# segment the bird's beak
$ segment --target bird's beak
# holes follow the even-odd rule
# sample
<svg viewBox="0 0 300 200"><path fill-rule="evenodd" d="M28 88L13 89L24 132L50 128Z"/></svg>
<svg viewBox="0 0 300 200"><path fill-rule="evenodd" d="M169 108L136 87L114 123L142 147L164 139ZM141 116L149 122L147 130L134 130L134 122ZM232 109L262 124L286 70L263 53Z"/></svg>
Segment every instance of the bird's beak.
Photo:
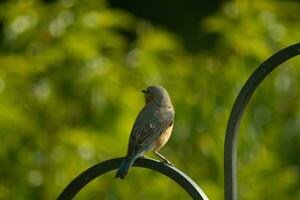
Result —
<svg viewBox="0 0 300 200"><path fill-rule="evenodd" d="M140 91L145 94L148 92L145 90Z"/></svg>

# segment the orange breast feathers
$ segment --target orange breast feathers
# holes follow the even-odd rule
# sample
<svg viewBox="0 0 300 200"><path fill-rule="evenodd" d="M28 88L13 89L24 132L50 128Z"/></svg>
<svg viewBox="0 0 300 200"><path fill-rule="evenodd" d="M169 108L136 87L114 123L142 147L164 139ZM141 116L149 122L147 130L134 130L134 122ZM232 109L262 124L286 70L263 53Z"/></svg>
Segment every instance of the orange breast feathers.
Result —
<svg viewBox="0 0 300 200"><path fill-rule="evenodd" d="M157 151L160 149L166 144L170 137L172 132L173 127L173 123L171 126L167 128L157 140L155 143L155 147L154 150Z"/></svg>

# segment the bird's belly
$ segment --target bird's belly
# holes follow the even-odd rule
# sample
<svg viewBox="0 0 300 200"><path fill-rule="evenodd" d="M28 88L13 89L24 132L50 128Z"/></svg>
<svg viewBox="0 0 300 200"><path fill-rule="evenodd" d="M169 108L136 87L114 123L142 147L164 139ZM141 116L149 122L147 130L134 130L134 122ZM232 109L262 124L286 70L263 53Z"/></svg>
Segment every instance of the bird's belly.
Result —
<svg viewBox="0 0 300 200"><path fill-rule="evenodd" d="M165 145L169 139L171 135L173 127L173 123L171 126L167 128L157 140L155 143L154 147L154 151L157 151Z"/></svg>

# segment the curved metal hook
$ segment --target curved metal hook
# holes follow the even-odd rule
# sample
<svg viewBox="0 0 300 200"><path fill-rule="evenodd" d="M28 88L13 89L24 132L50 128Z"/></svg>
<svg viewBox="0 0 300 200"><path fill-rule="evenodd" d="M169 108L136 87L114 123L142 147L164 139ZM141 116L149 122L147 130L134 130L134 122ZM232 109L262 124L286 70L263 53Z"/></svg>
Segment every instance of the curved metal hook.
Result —
<svg viewBox="0 0 300 200"><path fill-rule="evenodd" d="M239 94L233 106L228 122L226 132L224 151L224 174L225 196L225 200L237 200L237 181L236 168L237 146L237 136L239 127L239 123L245 109L252 95L261 82L276 68L287 60L300 54L300 43L298 43L281 50L276 53L259 66L253 73L244 85Z"/></svg>
<svg viewBox="0 0 300 200"><path fill-rule="evenodd" d="M172 166L166 165L158 161L150 159L144 158L140 158L135 161L133 166L146 168L151 169L165 175L173 180L186 190L191 197L195 200L208 200L207 196L204 193L192 179L176 168ZM63 191L56 200L71 200L83 187L96 178L101 175L116 169L119 167L123 159L124 158L116 158L114 159L108 160L97 164L91 167L82 173L73 180Z"/></svg>

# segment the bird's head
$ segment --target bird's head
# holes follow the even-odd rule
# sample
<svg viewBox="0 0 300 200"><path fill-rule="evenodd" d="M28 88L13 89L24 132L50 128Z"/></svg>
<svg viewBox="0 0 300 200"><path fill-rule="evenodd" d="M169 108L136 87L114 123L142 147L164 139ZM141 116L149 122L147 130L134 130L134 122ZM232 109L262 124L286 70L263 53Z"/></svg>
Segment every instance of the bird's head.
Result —
<svg viewBox="0 0 300 200"><path fill-rule="evenodd" d="M147 104L153 102L157 104L164 105L172 105L169 95L166 89L161 86L150 86L145 89L141 91L144 93L145 99L145 103Z"/></svg>

